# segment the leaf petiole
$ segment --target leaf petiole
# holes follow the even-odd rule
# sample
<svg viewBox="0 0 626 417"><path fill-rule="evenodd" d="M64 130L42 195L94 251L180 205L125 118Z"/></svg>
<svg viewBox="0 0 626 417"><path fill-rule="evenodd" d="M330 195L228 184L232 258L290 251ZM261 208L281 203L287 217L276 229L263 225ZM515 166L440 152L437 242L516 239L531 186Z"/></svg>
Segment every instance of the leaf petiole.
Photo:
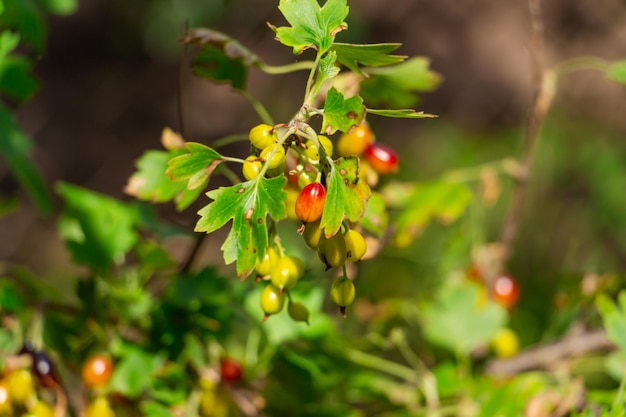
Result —
<svg viewBox="0 0 626 417"><path fill-rule="evenodd" d="M309 70L314 68L315 62L306 60L308 61L302 61L278 66L274 66L261 63L257 66L260 70L268 74L275 75L289 73L304 70Z"/></svg>

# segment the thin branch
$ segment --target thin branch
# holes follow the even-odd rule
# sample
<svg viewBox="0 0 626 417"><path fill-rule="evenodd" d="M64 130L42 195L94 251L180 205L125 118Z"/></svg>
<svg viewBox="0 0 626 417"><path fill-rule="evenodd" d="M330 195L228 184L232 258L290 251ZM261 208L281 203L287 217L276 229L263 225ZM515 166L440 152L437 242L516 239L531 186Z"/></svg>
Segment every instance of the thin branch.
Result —
<svg viewBox="0 0 626 417"><path fill-rule="evenodd" d="M527 187L536 152L539 135L543 121L551 105L555 91L556 78L554 72L544 67L544 30L541 15L540 0L529 0L530 19L532 30L532 64L534 92L533 104L527 122L524 153L522 163L524 175L516 180L513 197L503 224L500 240L502 247L501 269L506 264L510 256L512 246L517 235L519 223L526 195Z"/></svg>
<svg viewBox="0 0 626 417"><path fill-rule="evenodd" d="M486 364L485 373L492 375L508 376L534 369L546 369L567 358L580 356L587 353L612 349L616 346L608 340L605 330L601 329L561 339L557 342L547 345L537 347L523 352L512 358L504 359L498 359L491 361Z"/></svg>

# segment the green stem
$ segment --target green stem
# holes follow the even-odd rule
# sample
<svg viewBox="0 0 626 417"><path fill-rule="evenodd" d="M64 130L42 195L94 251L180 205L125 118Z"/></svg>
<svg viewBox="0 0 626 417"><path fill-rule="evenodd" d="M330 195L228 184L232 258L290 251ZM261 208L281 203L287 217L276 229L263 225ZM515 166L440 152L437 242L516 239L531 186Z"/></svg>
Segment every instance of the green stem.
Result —
<svg viewBox="0 0 626 417"><path fill-rule="evenodd" d="M556 71L557 75L561 76L573 72L583 70L594 70L605 71L610 64L609 62L603 59L597 57L589 56L581 56L565 61L561 63L556 67Z"/></svg>
<svg viewBox="0 0 626 417"><path fill-rule="evenodd" d="M315 76L317 73L322 54L318 51L307 81L305 92L305 97L303 105L303 108L308 108L312 103L314 99L312 90L314 82Z"/></svg>
<svg viewBox="0 0 626 417"><path fill-rule="evenodd" d="M296 63L282 65L278 66L274 66L261 63L258 67L260 70L268 74L276 75L277 74L282 74L304 70L309 70L315 67L314 61L301 61Z"/></svg>
<svg viewBox="0 0 626 417"><path fill-rule="evenodd" d="M241 179L236 175L234 171L226 166L222 166L220 174L221 173L222 174L234 185L241 183Z"/></svg>
<svg viewBox="0 0 626 417"><path fill-rule="evenodd" d="M229 145L234 143L241 142L249 140L249 135L247 134L236 134L232 135L226 136L216 140L212 143L213 148L217 148Z"/></svg>
<svg viewBox="0 0 626 417"><path fill-rule="evenodd" d="M222 156L222 158L224 161L235 162L242 164L246 161L245 160L240 158L234 157Z"/></svg>
<svg viewBox="0 0 626 417"><path fill-rule="evenodd" d="M368 354L356 349L349 349L342 349L344 357L355 364L367 367L403 379L408 382L412 383L416 383L416 376L414 370L400 364Z"/></svg>
<svg viewBox="0 0 626 417"><path fill-rule="evenodd" d="M264 177L265 174L269 168L269 163L273 157L276 153L279 147L283 146L283 145L286 140L290 136L295 132L295 128L289 128L282 136L278 138L277 142L270 153L267 155L266 160L260 172L256 178L258 182L260 178Z"/></svg>
<svg viewBox="0 0 626 417"><path fill-rule="evenodd" d="M248 92L244 90L238 90L242 95L252 106L263 122L264 123L272 126L275 124L271 116L267 110L262 103L255 98Z"/></svg>

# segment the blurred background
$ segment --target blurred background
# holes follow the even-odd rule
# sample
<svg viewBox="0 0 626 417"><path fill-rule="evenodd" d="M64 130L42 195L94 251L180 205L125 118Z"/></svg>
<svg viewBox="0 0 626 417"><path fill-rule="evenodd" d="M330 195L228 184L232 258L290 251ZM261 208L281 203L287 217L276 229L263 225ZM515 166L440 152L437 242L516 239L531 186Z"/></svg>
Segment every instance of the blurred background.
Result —
<svg viewBox="0 0 626 417"><path fill-rule="evenodd" d="M181 130L178 108L182 104L186 139L206 143L232 133L245 132L259 120L246 101L229 89L192 76L184 63L181 45L176 41L186 27L206 26L231 34L272 65L293 62L292 51L276 42L266 23L285 24L274 3L266 0L134 0L93 0L81 2L73 15L48 17L47 48L34 67L42 89L17 111L20 125L35 141L34 157L51 188L60 179L129 201L122 191L138 157L147 149L160 149L160 133L165 126ZM402 152L400 179L431 180L451 170L482 164L494 159L520 155L525 121L532 97L527 3L523 1L473 0L395 0L392 5L376 0L350 1L349 30L340 33L337 39L347 42L402 42L399 54L427 56L444 81L436 91L422 95L417 109L440 115L438 119L421 121L369 118L379 140L394 146ZM607 80L602 71L579 71L564 78L546 122L511 267L522 282L546 285L564 275L624 270L626 266L626 142L626 88ZM547 64L552 65L579 56L592 56L616 61L626 54L626 6L623 0L555 0L544 3ZM52 219L39 217L24 197L22 209L0 220L0 259L21 263L45 277L66 275L69 261ZM273 76L251 71L249 90L270 109L276 120L288 120L299 106L306 73ZM507 193L481 221L483 242L497 240ZM163 206L163 215L190 230L198 219L193 207L181 214ZM23 196L19 186L11 177L5 164L0 160L0 184L3 194ZM411 250L428 254L428 262L437 263L436 251L421 250L419 241ZM206 259L222 259L215 246L206 247ZM193 243L186 240L172 249L184 252Z"/></svg>

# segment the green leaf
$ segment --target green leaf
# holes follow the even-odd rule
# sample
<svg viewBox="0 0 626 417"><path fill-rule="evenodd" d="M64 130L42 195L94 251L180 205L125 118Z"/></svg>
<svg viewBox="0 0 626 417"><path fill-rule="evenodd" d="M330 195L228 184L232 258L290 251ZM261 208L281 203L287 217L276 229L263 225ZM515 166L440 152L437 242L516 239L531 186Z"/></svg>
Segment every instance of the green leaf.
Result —
<svg viewBox="0 0 626 417"><path fill-rule="evenodd" d="M415 239L433 218L437 218L444 223L448 224L453 222L461 216L473 198L471 192L465 184L437 182L421 184L416 186L408 199L402 201L403 208L396 221L396 234L393 242L400 247L406 247Z"/></svg>
<svg viewBox="0 0 626 417"><path fill-rule="evenodd" d="M192 142L187 142L185 146L189 153L178 156L169 161L169 166L166 173L172 181L183 181L187 180L187 189L192 190L207 184L210 176L217 166L224 161L223 157L217 152L208 146L198 143Z"/></svg>
<svg viewBox="0 0 626 417"><path fill-rule="evenodd" d="M308 48L314 48L318 50L318 54L323 55L332 45L335 34L339 31L347 28L347 24L344 22L349 10L345 0L327 0L321 9L316 0L280 0L279 8L286 20L290 23L292 27L278 27L270 26L276 33L278 40L285 45L293 47L294 54L298 54Z"/></svg>
<svg viewBox="0 0 626 417"><path fill-rule="evenodd" d="M176 182L170 179L166 174L169 161L177 156L181 155L181 151L161 151L151 150L145 152L138 160L136 164L137 170L130 178L124 190L126 193L144 201L149 201L153 203L163 203L175 200L177 210L182 211L197 199L208 182L208 179L192 190L188 189L187 184L183 182Z"/></svg>
<svg viewBox="0 0 626 417"><path fill-rule="evenodd" d="M86 265L98 271L107 271L111 266L121 264L124 260L125 254L134 246L138 237L135 227L137 223L137 213L133 208L114 199L83 188L60 182L57 186L57 191L65 201L65 209L59 223L60 234L64 239L73 259L78 263Z"/></svg>
<svg viewBox="0 0 626 417"><path fill-rule="evenodd" d="M611 63L606 72L607 77L612 80L622 84L626 84L626 60L622 60Z"/></svg>
<svg viewBox="0 0 626 417"><path fill-rule="evenodd" d="M195 231L210 233L224 226L229 220L233 220L231 229L222 247L226 264L237 261L237 273L243 280L253 269L257 259L261 258L268 244L267 215L277 221L285 216L286 193L283 189L287 177L279 176L271 179L259 177L249 181L229 187L224 187L208 192L207 196L214 201L209 204L197 213L202 217L198 220Z"/></svg>
<svg viewBox="0 0 626 417"><path fill-rule="evenodd" d="M20 38L19 34L8 31L3 31L0 35L0 59L5 57L18 46Z"/></svg>
<svg viewBox="0 0 626 417"><path fill-rule="evenodd" d="M31 73L32 67L32 62L27 59L19 57L6 57L0 60L0 91L4 92L9 97L19 101L23 101L27 100L35 93L39 86L37 81Z"/></svg>
<svg viewBox="0 0 626 417"><path fill-rule="evenodd" d="M0 278L0 311L7 311L13 313L18 313L22 311L24 307L21 295L19 293L12 282L6 278Z"/></svg>
<svg viewBox="0 0 626 417"><path fill-rule="evenodd" d="M76 10L78 6L78 0L38 0L42 5L48 12L59 15L68 15L73 14Z"/></svg>
<svg viewBox="0 0 626 417"><path fill-rule="evenodd" d="M235 39L224 33L210 29L204 28L189 29L189 31L179 40L189 45L208 46L213 46L223 51L226 57L233 61L240 61L246 66L258 65L260 61L259 57Z"/></svg>
<svg viewBox="0 0 626 417"><path fill-rule="evenodd" d="M333 86L328 92L325 102L322 129L327 134L332 134L339 130L343 132L348 132L354 126L359 125L365 113L365 107L360 96L356 95L346 100L342 93L335 88Z"/></svg>
<svg viewBox="0 0 626 417"><path fill-rule="evenodd" d="M141 406L140 407L143 415L154 417L172 417L173 415L169 409L165 406L157 402L153 401L146 400L141 402Z"/></svg>
<svg viewBox="0 0 626 417"><path fill-rule="evenodd" d="M343 65L352 71L358 74L365 75L359 67L359 65L370 66L383 66L397 64L405 60L408 56L398 55L389 55L389 53L400 47L400 43L361 44L349 44L334 42L330 50L337 53L337 60Z"/></svg>
<svg viewBox="0 0 626 417"><path fill-rule="evenodd" d="M610 340L623 350L626 350L626 291L620 291L618 298L618 304L614 303L609 297L604 294L600 294L596 299L596 305L602 317L607 333L608 340Z"/></svg>
<svg viewBox="0 0 626 417"><path fill-rule="evenodd" d="M224 50L214 46L206 46L194 56L191 66L194 74L200 77L209 79L217 83L226 83L238 90L245 90L247 77L247 68L241 58L232 59L226 54Z"/></svg>
<svg viewBox="0 0 626 417"><path fill-rule="evenodd" d="M377 237L381 237L384 233L388 225L389 219L387 209L387 205L382 195L378 193L373 193L367 203L366 211L361 221L363 228Z"/></svg>
<svg viewBox="0 0 626 417"><path fill-rule="evenodd" d="M441 76L429 68L430 64L429 59L422 57L414 57L400 64L382 67L370 67L362 69L371 77L361 82L360 94L368 105L378 105L402 108L409 108L414 106L419 102L416 92L430 92L437 88L441 81Z"/></svg>
<svg viewBox="0 0 626 417"><path fill-rule="evenodd" d="M468 355L477 347L490 341L505 324L506 320L506 310L491 301L482 306L478 286L470 282L462 282L449 282L439 288L433 301L424 305L422 311L422 320L426 337L433 343L458 354Z"/></svg>
<svg viewBox="0 0 626 417"><path fill-rule="evenodd" d="M373 114L386 117L397 118L434 118L438 116L431 114L427 114L422 111L417 111L413 109L394 109L390 110L386 109L381 110L377 109L373 109L367 108L367 113Z"/></svg>
<svg viewBox="0 0 626 417"><path fill-rule="evenodd" d="M0 105L0 148L0 154L4 157L9 168L21 185L26 191L39 211L46 216L52 212L52 201L46 185L32 160L29 155L31 144L30 138L24 134L15 121L11 113L4 106Z"/></svg>
<svg viewBox="0 0 626 417"><path fill-rule="evenodd" d="M366 182L358 178L359 164L359 159L355 156L341 157L331 165L331 171L328 175L326 183L327 192L320 226L323 228L327 237L334 235L339 229L345 216L350 222L356 222L360 220L365 212L367 201L372 193Z"/></svg>
<svg viewBox="0 0 626 417"><path fill-rule="evenodd" d="M30 1L17 0L13 0L4 3L4 11L0 16L0 28L9 28L18 32L22 41L33 47L36 53L40 54L44 51L46 36L46 26L43 18L37 7Z"/></svg>
<svg viewBox="0 0 626 417"><path fill-rule="evenodd" d="M121 360L117 361L109 386L110 389L132 399L137 398L150 386L155 374L162 366L164 362L162 357L146 352L134 346L126 345L123 347Z"/></svg>

